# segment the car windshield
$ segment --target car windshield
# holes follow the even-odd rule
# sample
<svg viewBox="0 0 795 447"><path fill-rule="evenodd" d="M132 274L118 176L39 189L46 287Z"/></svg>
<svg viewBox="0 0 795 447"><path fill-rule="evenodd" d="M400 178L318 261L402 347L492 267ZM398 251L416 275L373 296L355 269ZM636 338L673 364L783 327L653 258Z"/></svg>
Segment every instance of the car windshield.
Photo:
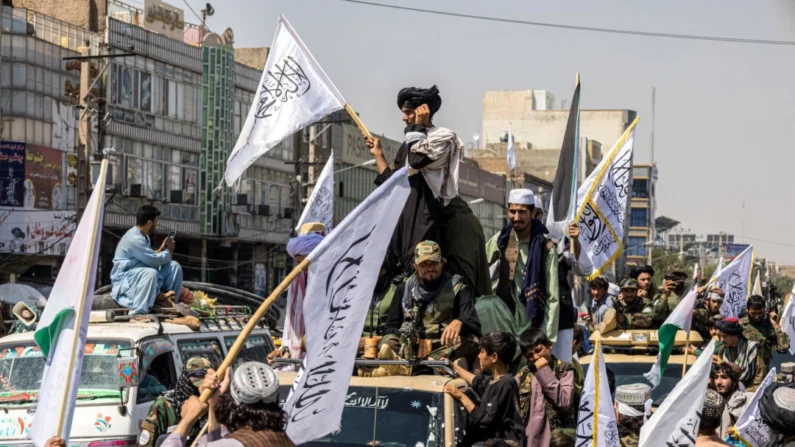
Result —
<svg viewBox="0 0 795 447"><path fill-rule="evenodd" d="M21 404L37 401L45 364L45 359L39 347L33 343L1 343L0 348L0 405ZM120 400L120 395L117 368L117 358L121 350L123 355L129 355L130 342L115 340L91 340L85 345L83 365L77 397L78 401L91 401L109 399ZM122 397L126 399L126 389Z"/></svg>
<svg viewBox="0 0 795 447"><path fill-rule="evenodd" d="M644 374L650 371L652 364L648 363L608 363L606 366L612 371L615 376L616 386L629 384L642 383L652 385L645 379ZM682 363L669 363L659 385L652 392L653 406L658 407L670 393L676 385L682 378ZM585 372L587 374L588 365L582 365Z"/></svg>
<svg viewBox="0 0 795 447"><path fill-rule="evenodd" d="M267 355L272 350L265 336L261 335L255 335L246 338L243 349L239 353L235 361L235 366L236 366L249 361L255 361L267 363ZM227 350L233 345L237 338L236 336L225 337L225 342Z"/></svg>
<svg viewBox="0 0 795 447"><path fill-rule="evenodd" d="M443 394L404 389L365 387L349 387L342 418L340 431L304 445L309 446L322 446L329 443L345 446L413 447L433 444L440 446L443 442ZM282 406L290 390L291 385L280 387Z"/></svg>

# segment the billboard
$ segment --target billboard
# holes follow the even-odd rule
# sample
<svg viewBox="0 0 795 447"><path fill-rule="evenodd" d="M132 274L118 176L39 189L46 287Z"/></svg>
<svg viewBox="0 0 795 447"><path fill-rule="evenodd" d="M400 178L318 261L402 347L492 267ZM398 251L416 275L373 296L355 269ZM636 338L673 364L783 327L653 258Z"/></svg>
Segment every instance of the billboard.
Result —
<svg viewBox="0 0 795 447"><path fill-rule="evenodd" d="M66 154L56 149L28 144L26 149L25 176L25 208L43 209L47 210L64 208L66 192L63 180L65 173L64 159Z"/></svg>
<svg viewBox="0 0 795 447"><path fill-rule="evenodd" d="M175 7L159 0L144 0L144 20L143 24L144 28L181 42L183 41L185 25L184 20L184 10Z"/></svg>
<svg viewBox="0 0 795 447"><path fill-rule="evenodd" d="M355 126L343 124L343 137L342 162L351 165L357 165L374 159L366 146L362 132ZM375 135L380 139L383 152L388 164L392 163L399 148L402 143L385 137ZM375 164L367 168L375 170Z"/></svg>
<svg viewBox="0 0 795 447"><path fill-rule="evenodd" d="M23 206L25 195L24 181L25 179L25 143L16 142L2 141L0 144L0 206L4 206L19 207Z"/></svg>

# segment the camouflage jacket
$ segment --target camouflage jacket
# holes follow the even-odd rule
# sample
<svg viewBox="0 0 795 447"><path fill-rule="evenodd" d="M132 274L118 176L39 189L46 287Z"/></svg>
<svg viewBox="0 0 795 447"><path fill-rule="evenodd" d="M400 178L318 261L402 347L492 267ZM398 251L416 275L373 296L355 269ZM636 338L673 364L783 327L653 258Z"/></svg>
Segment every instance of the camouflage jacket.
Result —
<svg viewBox="0 0 795 447"><path fill-rule="evenodd" d="M743 336L749 340L758 342L761 352L761 356L764 362L766 371L768 369L772 358L772 352L774 348L780 354L785 354L789 351L790 341L789 336L779 328L774 328L769 320L764 320L758 324L752 324L747 316L740 318L739 322L743 327Z"/></svg>
<svg viewBox="0 0 795 447"><path fill-rule="evenodd" d="M620 438L620 446L623 447L638 447L639 443L639 436L633 433L626 436Z"/></svg>
<svg viewBox="0 0 795 447"><path fill-rule="evenodd" d="M170 433L169 429L173 429L179 422L181 418L177 410L163 397L158 397L152 404L146 418L141 424L141 432L139 436L139 446L146 447L154 447L158 438L162 435ZM203 418L194 425L187 439L193 440L203 426L205 418Z"/></svg>
<svg viewBox="0 0 795 447"><path fill-rule="evenodd" d="M565 411L561 411L557 409L545 398L547 419L551 430L563 428L572 428L576 427L577 421L577 413L578 405L570 405L569 409ZM520 413L525 424L530 413L533 373L528 366L524 366L519 372L517 376L520 390L519 395ZM553 358L554 367L552 368L556 378L560 380L565 372L570 371L574 374L576 374L575 370L571 364L557 359Z"/></svg>
<svg viewBox="0 0 795 447"><path fill-rule="evenodd" d="M617 310L621 315L620 321L618 327L621 329L646 329L651 327L653 322L653 314L651 302L644 298L637 298L633 304L629 305L620 300Z"/></svg>
<svg viewBox="0 0 795 447"><path fill-rule="evenodd" d="M662 292L655 294L653 301L653 315L655 323L660 324L664 322L682 298L676 292L671 292L667 300L664 300Z"/></svg>

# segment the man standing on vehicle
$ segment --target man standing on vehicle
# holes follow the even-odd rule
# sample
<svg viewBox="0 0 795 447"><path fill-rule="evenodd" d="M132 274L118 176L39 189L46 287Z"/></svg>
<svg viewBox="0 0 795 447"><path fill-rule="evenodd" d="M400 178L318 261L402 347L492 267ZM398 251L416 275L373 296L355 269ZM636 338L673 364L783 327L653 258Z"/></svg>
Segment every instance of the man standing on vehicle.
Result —
<svg viewBox="0 0 795 447"><path fill-rule="evenodd" d="M638 282L634 279L626 278L621 281L620 287L621 291L618 300L619 304L617 307L617 319L618 327L622 329L646 329L651 327L652 323L652 308L649 300L637 296L638 290Z"/></svg>
<svg viewBox="0 0 795 447"><path fill-rule="evenodd" d="M652 266L648 265L643 265L632 270L631 277L638 281L639 288L638 293L638 297L643 298L651 301L655 294L653 288L653 277L655 272Z"/></svg>
<svg viewBox="0 0 795 447"><path fill-rule="evenodd" d="M743 327L743 335L749 340L759 343L765 374L769 369L772 358L772 351L774 350L780 354L788 354L790 343L790 338L782 329L779 322L779 317L774 309L769 314L765 312L766 306L765 298L755 295L750 297L747 303L747 315L741 318L739 322Z"/></svg>
<svg viewBox="0 0 795 447"><path fill-rule="evenodd" d="M181 266L171 258L175 247L175 241L171 235L165 239L157 251L152 250L150 236L154 235L160 213L156 207L147 204L140 207L136 216L136 225L127 231L118 244L113 261L113 268L111 272L112 291L111 296L120 305L130 309L130 315L139 315L148 314L157 301L163 305L170 307L168 303L169 298L176 300L183 280L183 272Z"/></svg>
<svg viewBox="0 0 795 447"><path fill-rule="evenodd" d="M191 396L199 396L199 388L208 369L212 368L212 364L207 359L200 357L193 357L187 361L185 367L174 388L166 392L154 401L145 420L141 423L141 433L139 437L139 445L145 447L153 447L157 445L157 439L162 435L167 435L179 422L181 418L180 410L184 402ZM192 440L204 424L194 425L194 430L189 437Z"/></svg>
<svg viewBox="0 0 795 447"><path fill-rule="evenodd" d="M699 332L706 345L712 337L708 328L708 322L713 319L716 315L720 315L720 308L723 302L725 294L721 289L714 289L709 292L703 306L698 307L693 310L693 319L692 317L693 327Z"/></svg>
<svg viewBox="0 0 795 447"><path fill-rule="evenodd" d="M685 289L685 282L687 278L684 267L680 265L674 265L669 268L664 280L662 290L653 298L653 312L655 324L661 325L676 307L683 296Z"/></svg>
<svg viewBox="0 0 795 447"><path fill-rule="evenodd" d="M443 357L453 361L464 358L467 362L467 368L471 368L480 349L476 338L481 336L481 325L476 311L472 292L463 282L461 277L444 271L445 260L438 245L432 241L423 241L416 246L415 253L416 272L397 287L387 318L379 356L380 360L415 359L429 358L438 359ZM383 366L384 370L390 375L407 375L410 371L408 367L394 366ZM383 374L380 367L374 374Z"/></svg>

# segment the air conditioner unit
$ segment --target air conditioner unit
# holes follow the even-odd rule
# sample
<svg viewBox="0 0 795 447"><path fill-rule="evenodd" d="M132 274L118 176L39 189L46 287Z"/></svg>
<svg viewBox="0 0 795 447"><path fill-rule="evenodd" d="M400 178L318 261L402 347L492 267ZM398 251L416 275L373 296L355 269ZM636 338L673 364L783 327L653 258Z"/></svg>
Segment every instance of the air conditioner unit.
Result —
<svg viewBox="0 0 795 447"><path fill-rule="evenodd" d="M284 218L288 219L292 219L293 211L293 209L291 208L284 208L283 215Z"/></svg>
<svg viewBox="0 0 795 447"><path fill-rule="evenodd" d="M143 190L143 185L141 184L130 184L130 189L129 196L132 197L144 197Z"/></svg>
<svg viewBox="0 0 795 447"><path fill-rule="evenodd" d="M258 205L257 210L257 214L261 216L269 216L270 214L270 209L269 205Z"/></svg>
<svg viewBox="0 0 795 447"><path fill-rule="evenodd" d="M248 203L248 194L237 194L237 205L247 205Z"/></svg>
<svg viewBox="0 0 795 447"><path fill-rule="evenodd" d="M183 194L184 196L184 191L180 190L172 190L170 193L170 202L173 203L184 203Z"/></svg>

